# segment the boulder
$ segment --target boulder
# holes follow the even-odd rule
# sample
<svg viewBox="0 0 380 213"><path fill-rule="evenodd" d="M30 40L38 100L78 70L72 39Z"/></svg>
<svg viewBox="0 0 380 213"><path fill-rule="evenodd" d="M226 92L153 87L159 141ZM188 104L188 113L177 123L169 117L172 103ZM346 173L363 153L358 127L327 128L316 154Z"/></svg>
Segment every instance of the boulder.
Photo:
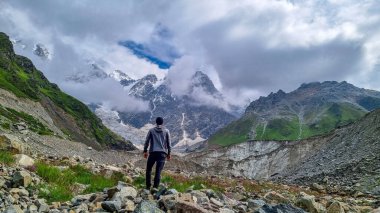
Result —
<svg viewBox="0 0 380 213"><path fill-rule="evenodd" d="M214 198L210 198L210 202L214 204L219 207L223 207L225 205L223 203Z"/></svg>
<svg viewBox="0 0 380 213"><path fill-rule="evenodd" d="M327 213L345 213L344 209L340 202L335 201L335 202L332 203L327 209Z"/></svg>
<svg viewBox="0 0 380 213"><path fill-rule="evenodd" d="M209 203L210 201L206 194L203 192L196 190L194 191L192 191L191 194L193 196L197 199L197 203L200 204L205 203Z"/></svg>
<svg viewBox="0 0 380 213"><path fill-rule="evenodd" d="M24 212L20 207L19 205L12 205L8 207L7 207L5 211L3 212L6 213L24 213Z"/></svg>
<svg viewBox="0 0 380 213"><path fill-rule="evenodd" d="M116 200L120 200L122 202L126 202L127 198L128 199L132 200L137 197L137 190L132 187L128 187L130 186L124 187L126 186L120 187L118 186L119 189L113 195L111 200L115 201ZM108 194L110 195L109 192Z"/></svg>
<svg viewBox="0 0 380 213"><path fill-rule="evenodd" d="M285 203L290 203L290 200L285 197L281 194L274 191L271 191L264 195L264 199L268 202L272 204Z"/></svg>
<svg viewBox="0 0 380 213"><path fill-rule="evenodd" d="M129 200L127 200L124 205L125 205L125 210L129 212L134 211L135 207L135 205L133 201Z"/></svg>
<svg viewBox="0 0 380 213"><path fill-rule="evenodd" d="M323 192L325 189L326 188L321 185L317 183L313 183L311 186L311 190L312 189L319 192Z"/></svg>
<svg viewBox="0 0 380 213"><path fill-rule="evenodd" d="M93 193L89 194L81 195L78 195L71 199L71 202L75 205L79 205L80 203L85 201L88 200L94 196L96 195Z"/></svg>
<svg viewBox="0 0 380 213"><path fill-rule="evenodd" d="M18 171L13 175L12 182L15 187L21 186L25 187L29 186L32 182L32 178L30 174L26 171Z"/></svg>
<svg viewBox="0 0 380 213"><path fill-rule="evenodd" d="M220 211L218 212L223 213L234 213L236 212L230 209L224 208L222 208L218 210Z"/></svg>
<svg viewBox="0 0 380 213"><path fill-rule="evenodd" d="M259 209L254 212L257 213L306 213L304 210L293 206L289 204L284 204L272 205L268 205L266 204Z"/></svg>
<svg viewBox="0 0 380 213"><path fill-rule="evenodd" d="M248 204L248 207L251 208L259 208L265 205L266 205L265 201L264 201L260 199L249 199L247 200Z"/></svg>
<svg viewBox="0 0 380 213"><path fill-rule="evenodd" d="M16 165L23 167L26 167L33 166L35 162L34 163L34 159L24 154L16 154L15 156L16 160L15 161Z"/></svg>
<svg viewBox="0 0 380 213"><path fill-rule="evenodd" d="M37 199L35 203L38 208L38 212L43 212L41 213L49 212L50 208L48 204L47 206L45 199Z"/></svg>
<svg viewBox="0 0 380 213"><path fill-rule="evenodd" d="M108 211L111 212L118 212L121 208L121 202L120 200L117 200L113 201L104 201L101 205L103 209Z"/></svg>
<svg viewBox="0 0 380 213"><path fill-rule="evenodd" d="M20 196L29 196L29 192L25 189L23 188L19 189L21 188L12 188L9 192L12 194L18 194Z"/></svg>
<svg viewBox="0 0 380 213"><path fill-rule="evenodd" d="M164 213L163 211L158 208L156 203L153 201L144 200L135 208L134 213Z"/></svg>
<svg viewBox="0 0 380 213"><path fill-rule="evenodd" d="M194 203L189 202L180 200L176 203L176 210L178 210L173 212L192 212L201 213L205 213L209 212L207 210L200 207Z"/></svg>
<svg viewBox="0 0 380 213"><path fill-rule="evenodd" d="M319 213L324 212L326 211L325 207L321 204L315 201L315 197L313 196L311 196L303 192L301 192L299 197L296 202L296 205L301 208L311 213Z"/></svg>

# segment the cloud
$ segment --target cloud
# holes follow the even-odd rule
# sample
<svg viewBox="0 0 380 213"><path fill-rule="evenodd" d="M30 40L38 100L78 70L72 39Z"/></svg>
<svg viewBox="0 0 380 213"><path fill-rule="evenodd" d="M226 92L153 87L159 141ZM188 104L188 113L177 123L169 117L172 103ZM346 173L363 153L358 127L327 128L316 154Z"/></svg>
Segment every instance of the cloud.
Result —
<svg viewBox="0 0 380 213"><path fill-rule="evenodd" d="M120 84L116 83L114 79L108 78L104 79L95 79L95 80L83 83L69 82L65 82L61 84L62 89L66 92L73 95L87 104L92 103L98 103L101 101L102 106L108 109L126 112L147 111L148 109L148 103L128 95L128 92L124 90Z"/></svg>
<svg viewBox="0 0 380 213"><path fill-rule="evenodd" d="M380 90L379 82L380 58L380 3L376 0L361 1L349 0L328 0L324 1L304 0L287 1L283 0L253 0L231 1L227 0L194 2L185 0L175 1L164 0L156 1L121 1L82 0L69 3L63 0L51 1L36 0L32 1L14 0L0 3L0 30L23 40L28 45L26 49L18 48L18 52L30 57L48 78L62 86L67 75L88 69L87 61L91 60L102 65L107 73L116 69L122 70L135 79L151 73L170 79L174 93L183 94L192 74L201 67L212 79L229 101L243 105L261 95L280 89L287 91L297 88L301 83L328 80L347 81L361 87ZM156 58L172 64L167 73L145 59L136 57L133 52L117 44L126 40L147 46ZM51 61L43 62L29 51L35 43L43 43L54 55ZM85 97L75 93L73 84L64 87L77 96ZM174 52L179 54L180 58L169 56Z"/></svg>

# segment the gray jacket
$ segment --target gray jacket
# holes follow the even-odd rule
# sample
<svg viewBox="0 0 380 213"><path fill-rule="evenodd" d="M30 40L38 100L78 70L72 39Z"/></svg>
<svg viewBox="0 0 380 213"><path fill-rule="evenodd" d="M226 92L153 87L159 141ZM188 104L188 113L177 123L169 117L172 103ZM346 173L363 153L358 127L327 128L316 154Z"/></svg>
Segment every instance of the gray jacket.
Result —
<svg viewBox="0 0 380 213"><path fill-rule="evenodd" d="M148 134L147 134L144 146L144 152L147 152L149 146L149 153L154 152L165 152L166 154L170 154L171 150L171 143L169 130L160 126L158 126L149 130Z"/></svg>

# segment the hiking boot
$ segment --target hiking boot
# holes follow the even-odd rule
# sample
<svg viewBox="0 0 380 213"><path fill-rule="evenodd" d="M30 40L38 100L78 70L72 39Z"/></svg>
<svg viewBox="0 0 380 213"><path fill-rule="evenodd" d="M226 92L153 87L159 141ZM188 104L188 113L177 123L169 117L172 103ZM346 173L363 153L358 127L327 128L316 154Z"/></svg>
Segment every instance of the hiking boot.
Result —
<svg viewBox="0 0 380 213"><path fill-rule="evenodd" d="M152 188L150 192L152 193L150 194L156 194L158 191L158 189L154 187L155 188Z"/></svg>

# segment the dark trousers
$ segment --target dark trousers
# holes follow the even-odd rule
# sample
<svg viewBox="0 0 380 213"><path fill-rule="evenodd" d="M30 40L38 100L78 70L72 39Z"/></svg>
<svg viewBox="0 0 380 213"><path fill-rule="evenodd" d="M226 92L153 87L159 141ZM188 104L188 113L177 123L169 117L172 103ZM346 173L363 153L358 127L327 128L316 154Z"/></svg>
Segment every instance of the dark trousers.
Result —
<svg viewBox="0 0 380 213"><path fill-rule="evenodd" d="M151 174L154 164L156 164L156 169L155 174L153 187L156 188L158 188L160 182L161 176L161 172L164 167L166 156L167 156L166 153L160 152L154 152L150 153L147 161L146 172L146 186L148 190L151 186Z"/></svg>

